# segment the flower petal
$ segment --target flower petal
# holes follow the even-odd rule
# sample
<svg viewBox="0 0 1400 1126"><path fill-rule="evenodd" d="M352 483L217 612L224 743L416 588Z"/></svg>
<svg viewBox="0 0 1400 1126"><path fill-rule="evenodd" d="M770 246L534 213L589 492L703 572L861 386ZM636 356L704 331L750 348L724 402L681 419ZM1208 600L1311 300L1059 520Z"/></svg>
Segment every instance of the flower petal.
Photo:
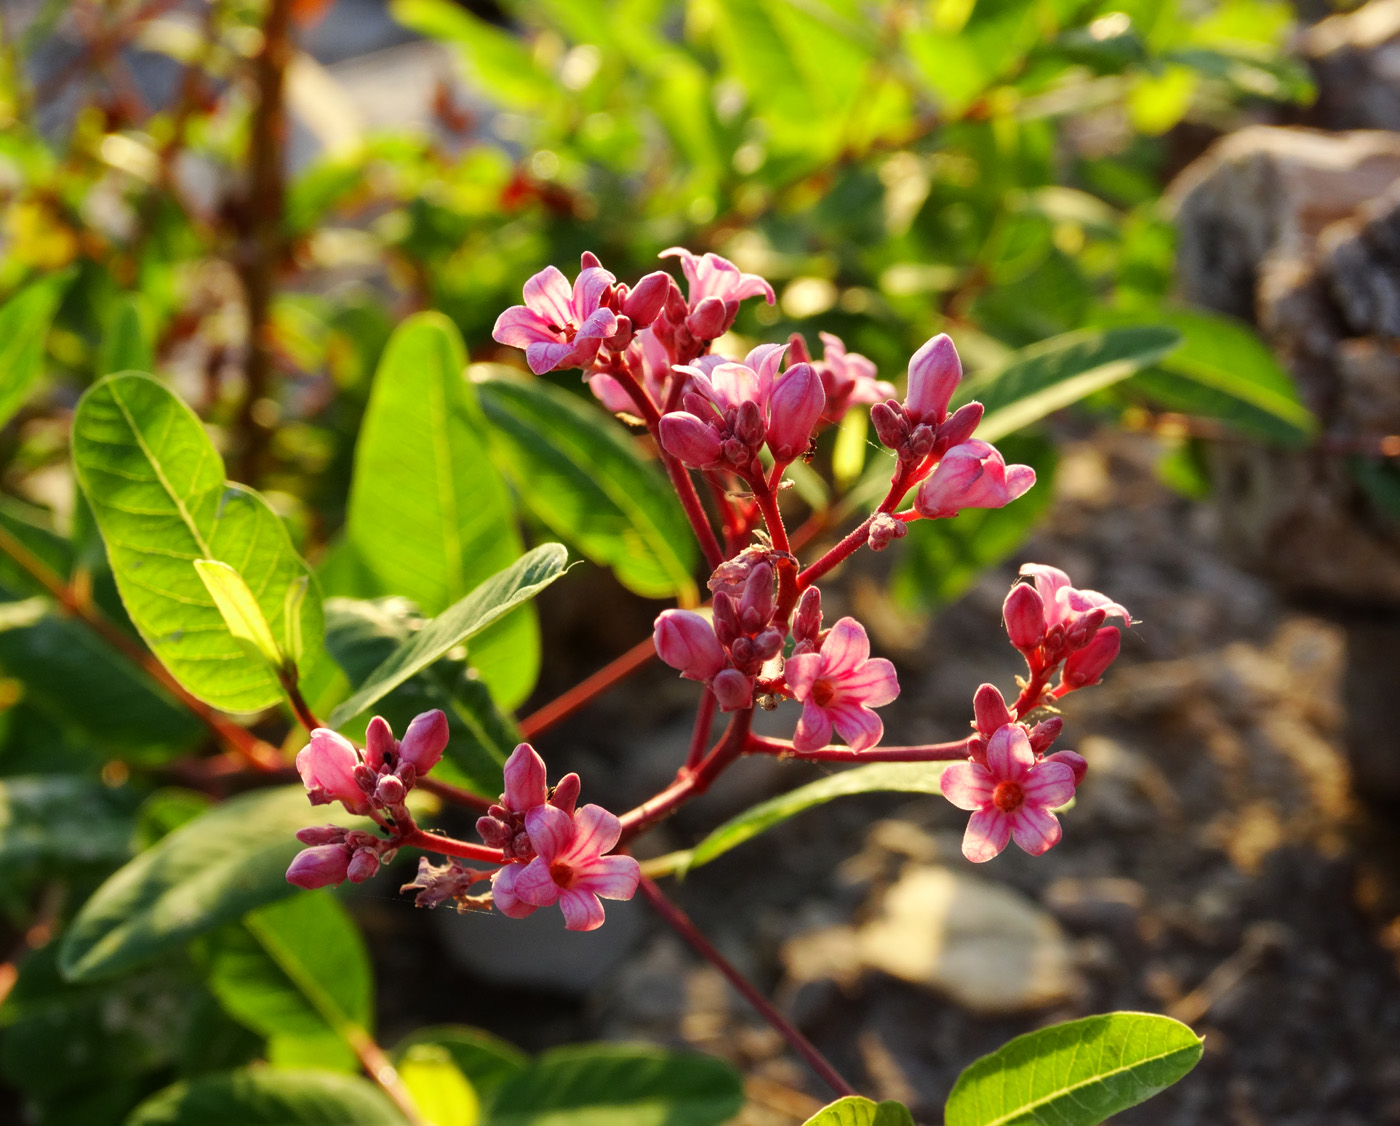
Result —
<svg viewBox="0 0 1400 1126"><path fill-rule="evenodd" d="M536 854L547 864L553 863L572 843L575 832L574 819L556 807L547 804L534 807L526 813L525 825Z"/></svg>
<svg viewBox="0 0 1400 1126"><path fill-rule="evenodd" d="M591 267L581 271L574 284L571 297L571 310L576 321L582 321L598 310L603 296L616 282L615 276L601 267Z"/></svg>
<svg viewBox="0 0 1400 1126"><path fill-rule="evenodd" d="M566 278L556 267L550 265L527 280L523 288L524 299L527 306L547 322L562 328L573 323L571 304L572 293Z"/></svg>
<svg viewBox="0 0 1400 1126"><path fill-rule="evenodd" d="M1075 792L1074 770L1066 763L1046 760L1039 763L1030 770L1021 784L1026 803L1044 808L1055 808L1068 802Z"/></svg>
<svg viewBox="0 0 1400 1126"><path fill-rule="evenodd" d="M1020 724L1007 724L991 736L987 750L987 764L992 776L998 780L1018 781L1035 763L1034 753L1031 748L1026 730Z"/></svg>
<svg viewBox="0 0 1400 1126"><path fill-rule="evenodd" d="M940 777L940 788L944 796L956 807L964 810L973 811L990 804L996 783L986 768L971 762L959 762L945 768Z"/></svg>
<svg viewBox="0 0 1400 1126"><path fill-rule="evenodd" d="M560 889L551 876L549 864L544 858L538 856L523 866L514 865L521 868L514 880L512 889L517 898L525 903L537 906L547 906L555 902L560 894Z"/></svg>
<svg viewBox="0 0 1400 1126"><path fill-rule="evenodd" d="M1025 804L1006 818L1010 825L1015 841L1024 851L1033 856L1041 855L1059 842L1062 836L1062 829L1056 817L1045 809Z"/></svg>
<svg viewBox="0 0 1400 1126"><path fill-rule="evenodd" d="M567 850L560 858L577 867L588 861L594 860L611 849L619 839L621 828L619 819L601 806L590 804L578 810L574 817L574 838Z"/></svg>
<svg viewBox="0 0 1400 1126"><path fill-rule="evenodd" d="M973 863L981 863L991 860L1005 848L1011 837L1011 823L1007 816L993 807L976 811L971 817L965 833L962 849L965 857Z"/></svg>
<svg viewBox="0 0 1400 1126"><path fill-rule="evenodd" d="M599 858L576 876L571 888L581 890L609 899L626 900L633 898L639 884L641 874L639 862L631 856L612 855Z"/></svg>
<svg viewBox="0 0 1400 1126"><path fill-rule="evenodd" d="M832 723L827 711L819 706L809 698L804 704L802 713L795 732L793 742L795 749L804 751L820 749L831 741Z"/></svg>
<svg viewBox="0 0 1400 1126"><path fill-rule="evenodd" d="M849 615L838 620L822 644L821 654L825 661L826 674L838 674L851 672L869 659L870 650L868 637L863 626Z"/></svg>
<svg viewBox="0 0 1400 1126"><path fill-rule="evenodd" d="M883 720L874 712L861 704L843 702L828 706L827 711L836 730L852 750L860 751L868 749L878 744L884 733Z"/></svg>
<svg viewBox="0 0 1400 1126"><path fill-rule="evenodd" d="M857 669L841 678L839 685L842 696L856 701L868 707L879 707L891 702L899 695L899 684L893 664L888 659L877 658L866 661Z"/></svg>
<svg viewBox="0 0 1400 1126"><path fill-rule="evenodd" d="M792 695L799 701L805 701L814 683L823 670L824 660L820 653L805 653L790 657L786 660L783 672L788 687Z"/></svg>
<svg viewBox="0 0 1400 1126"><path fill-rule="evenodd" d="M523 918L533 913L537 909L534 905L523 902L516 893L515 884L517 875L526 866L517 864L511 864L500 870L492 877L493 902L496 908L509 917L514 918Z"/></svg>
<svg viewBox="0 0 1400 1126"><path fill-rule="evenodd" d="M596 895L576 888L572 888L560 895L558 902L566 921L566 929L573 931L591 931L601 926L605 920L605 910Z"/></svg>
<svg viewBox="0 0 1400 1126"><path fill-rule="evenodd" d="M493 329L492 336L499 343L513 347L524 348L533 343L559 341L561 333L550 331L545 320L527 306L512 306L500 314Z"/></svg>

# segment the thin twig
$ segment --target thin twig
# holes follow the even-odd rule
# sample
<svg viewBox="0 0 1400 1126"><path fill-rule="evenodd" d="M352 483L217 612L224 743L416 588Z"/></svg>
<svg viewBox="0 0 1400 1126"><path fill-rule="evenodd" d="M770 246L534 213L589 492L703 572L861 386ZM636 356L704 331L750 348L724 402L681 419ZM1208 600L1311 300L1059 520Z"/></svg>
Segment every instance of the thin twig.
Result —
<svg viewBox="0 0 1400 1126"><path fill-rule="evenodd" d="M647 637L596 672L527 716L520 723L520 729L526 739L532 738L555 725L585 706L642 667L657 654L652 639Z"/></svg>

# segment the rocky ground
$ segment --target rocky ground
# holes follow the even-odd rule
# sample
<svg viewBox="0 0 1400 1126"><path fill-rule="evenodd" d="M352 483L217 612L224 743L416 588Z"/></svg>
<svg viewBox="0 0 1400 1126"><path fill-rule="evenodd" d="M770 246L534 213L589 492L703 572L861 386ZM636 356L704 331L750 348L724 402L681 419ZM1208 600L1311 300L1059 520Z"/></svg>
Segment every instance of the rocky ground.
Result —
<svg viewBox="0 0 1400 1126"><path fill-rule="evenodd" d="M808 813L701 870L670 890L725 953L768 990L863 1092L906 1100L931 1124L960 1068L1014 1035L1054 1021L1118 1008L1167 1012L1206 1037L1205 1060L1185 1082L1117 1122L1359 1126L1400 1121L1399 834L1356 802L1340 740L1344 632L1334 624L1285 609L1265 586L1221 562L1212 510L1180 500L1155 481L1151 439L1115 433L1073 443L1060 473L1053 515L1015 561L1047 561L1124 602L1140 620L1105 686L1067 702L1064 744L1082 750L1092 766L1060 846L1036 860L1011 849L986 866L970 866L958 852L964 816L939 798L849 798ZM733 992L638 903L610 909L607 928L557 947L557 918L531 929L485 917L436 916L437 938L457 969L449 990L419 943L384 945L388 1028L435 1019L481 1023L534 1048L578 1037L637 1038L692 1047L734 1060L751 1078L746 1125L797 1123L826 1093ZM1017 663L997 620L1015 565L1008 562L911 641L884 623L872 575L847 572L839 589L873 625L877 647L899 660L904 693L888 710L891 741L949 738L967 723L973 687L988 679L1009 688ZM691 687L654 668L539 742L552 762L583 769L590 796L624 805L664 781L683 752ZM656 851L687 844L729 812L813 776L807 767L758 761L657 834ZM590 598L573 595L565 611L560 651L614 653L646 628L649 608ZM366 904L385 937L413 925L412 913L386 902ZM567 685L571 670L556 666L548 676Z"/></svg>

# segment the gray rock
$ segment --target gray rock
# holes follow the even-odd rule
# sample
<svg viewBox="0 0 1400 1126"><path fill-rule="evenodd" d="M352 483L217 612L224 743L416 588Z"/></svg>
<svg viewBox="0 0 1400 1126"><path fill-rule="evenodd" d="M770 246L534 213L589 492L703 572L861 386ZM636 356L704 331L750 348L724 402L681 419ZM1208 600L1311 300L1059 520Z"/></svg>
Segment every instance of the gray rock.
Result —
<svg viewBox="0 0 1400 1126"><path fill-rule="evenodd" d="M1313 110L1315 118L1334 128L1400 130L1400 0L1373 0L1354 11L1324 19L1299 36L1297 46L1316 76L1319 96Z"/></svg>

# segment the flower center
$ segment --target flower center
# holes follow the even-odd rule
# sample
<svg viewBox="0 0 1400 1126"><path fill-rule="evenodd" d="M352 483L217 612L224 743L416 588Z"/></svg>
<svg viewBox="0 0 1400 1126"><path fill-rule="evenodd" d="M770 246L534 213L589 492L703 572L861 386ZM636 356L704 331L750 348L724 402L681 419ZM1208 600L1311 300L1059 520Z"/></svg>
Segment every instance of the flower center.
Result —
<svg viewBox="0 0 1400 1126"><path fill-rule="evenodd" d="M1024 794L1021 786L1017 783L1009 781L1002 781L997 784L992 794L992 804L1003 813L1012 813L1023 804Z"/></svg>
<svg viewBox="0 0 1400 1126"><path fill-rule="evenodd" d="M826 707L836 694L836 689L830 681L825 679L819 679L812 685L811 696L819 707Z"/></svg>
<svg viewBox="0 0 1400 1126"><path fill-rule="evenodd" d="M553 882L562 887L567 887L572 881L574 874L574 867L562 862L556 862L550 865L550 875Z"/></svg>
<svg viewBox="0 0 1400 1126"><path fill-rule="evenodd" d="M560 326L550 322L548 325L548 329L553 332L563 335L565 342L573 342L577 333L577 326L570 323Z"/></svg>

